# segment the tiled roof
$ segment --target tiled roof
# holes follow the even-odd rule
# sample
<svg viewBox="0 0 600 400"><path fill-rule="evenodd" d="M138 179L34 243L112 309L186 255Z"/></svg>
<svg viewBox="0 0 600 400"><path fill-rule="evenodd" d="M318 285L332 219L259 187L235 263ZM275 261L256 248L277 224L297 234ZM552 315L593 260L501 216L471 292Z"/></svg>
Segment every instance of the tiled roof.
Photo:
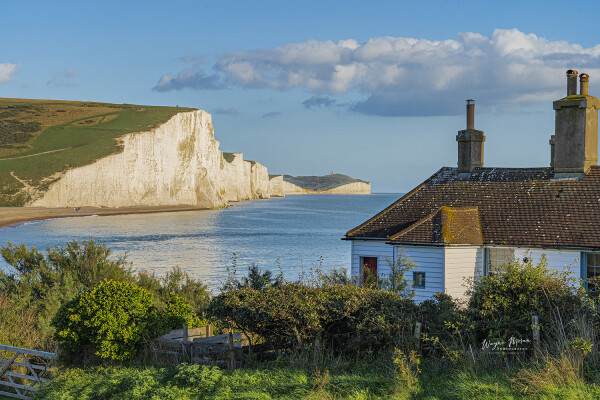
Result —
<svg viewBox="0 0 600 400"><path fill-rule="evenodd" d="M428 242L450 244L482 244L482 237L480 225L479 215L477 207L459 207L461 208L443 206L432 214L424 218L398 233L390 237L391 241L412 242L424 243Z"/></svg>
<svg viewBox="0 0 600 400"><path fill-rule="evenodd" d="M455 168L444 168L393 204L369 220L347 233L347 238L382 238L404 243L444 244L478 244L520 246L600 248L600 167L594 165L583 179L555 179L552 168L477 168L466 178L459 178ZM450 207L445 212L453 212L460 217L446 223L446 228L456 234L443 236L443 207ZM480 229L480 234L469 232L477 226L477 215Z"/></svg>

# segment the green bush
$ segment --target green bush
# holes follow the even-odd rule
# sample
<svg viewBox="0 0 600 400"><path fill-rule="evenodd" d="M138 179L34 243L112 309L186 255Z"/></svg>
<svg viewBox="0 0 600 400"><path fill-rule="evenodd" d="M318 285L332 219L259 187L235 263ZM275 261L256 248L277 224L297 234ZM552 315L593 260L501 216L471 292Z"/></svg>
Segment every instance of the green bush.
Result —
<svg viewBox="0 0 600 400"><path fill-rule="evenodd" d="M52 323L56 330L55 337L61 347L69 352L79 352L87 345L91 345L95 349L95 354L104 359L125 360L134 356L140 345L146 342L151 338L167 332L170 328L161 319L153 301L153 296L147 291L132 283L115 281L105 281L91 290L79 295L61 307Z"/></svg>
<svg viewBox="0 0 600 400"><path fill-rule="evenodd" d="M137 278L137 283L142 287L154 294L161 305L168 302L171 294L174 294L183 299L191 306L192 311L196 314L200 314L204 312L210 300L211 292L207 285L196 279L190 277L188 272L179 267L174 267L166 273L164 277L157 277L153 272L139 271Z"/></svg>
<svg viewBox="0 0 600 400"><path fill-rule="evenodd" d="M179 268L174 268L163 277L157 277L151 273L143 272L135 273L124 256L113 257L111 250L102 244L97 244L93 240L78 242L74 240L63 246L48 247L44 253L33 247L29 248L23 244L17 245L10 243L0 249L0 253L10 267L0 270L0 291L4 296L0 301L0 330L4 339L0 343L17 346L25 346L53 351L55 346L53 339L55 331L50 322L61 306L79 294L94 287L105 280L110 280L134 283L148 290L153 296L155 305L166 318L164 324L173 328L180 328L183 322L187 322L189 326L205 324L196 315L203 312L209 301L210 292L207 286L198 280L189 277L188 273ZM27 335L9 334L7 332L19 332L27 326Z"/></svg>
<svg viewBox="0 0 600 400"><path fill-rule="evenodd" d="M35 348L53 350L53 330L50 323L60 306L81 292L91 288L105 279L114 279L126 281L135 281L135 275L122 256L112 261L110 248L90 240L79 243L75 241L68 242L65 246L56 246L48 249L43 253L34 248L28 248L24 244L18 245L10 243L0 249L0 253L9 267L0 271L0 292L4 293L11 308L10 312L14 315L26 315L33 314L33 327L28 334ZM3 329L8 329L17 332L21 330L22 323L12 318L2 318ZM15 345L22 344L20 340L12 341L2 344Z"/></svg>
<svg viewBox="0 0 600 400"><path fill-rule="evenodd" d="M214 318L245 332L258 334L273 345L280 348L286 347L303 350L316 344L334 344L338 350L351 354L366 351L377 351L391 347L409 336L416 310L414 303L391 292L348 285L324 285L320 287L314 287L300 283L290 283L284 282L277 286L268 286L259 291L250 287L226 291L215 297L209 306L208 313Z"/></svg>
<svg viewBox="0 0 600 400"><path fill-rule="evenodd" d="M527 338L531 336L531 315L539 315L542 328L542 333L546 335L545 339L550 339L558 332L568 328L568 322L575 317L590 313L595 314L581 288L567 272L559 272L549 269L544 257L535 266L531 261L525 262L511 261L504 265L504 272L477 277L474 281L468 306L468 311L475 327L477 340L488 337L520 336ZM554 329L548 329L551 325Z"/></svg>

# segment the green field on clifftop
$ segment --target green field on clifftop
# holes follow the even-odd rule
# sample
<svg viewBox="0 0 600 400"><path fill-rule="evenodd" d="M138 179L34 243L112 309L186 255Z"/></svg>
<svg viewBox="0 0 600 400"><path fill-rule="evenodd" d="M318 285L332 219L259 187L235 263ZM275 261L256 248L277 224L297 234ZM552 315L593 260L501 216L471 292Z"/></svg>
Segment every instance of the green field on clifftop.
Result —
<svg viewBox="0 0 600 400"><path fill-rule="evenodd" d="M0 98L0 206L21 206L30 200L30 192L27 187L43 190L54 181L53 175L66 170L88 164L99 158L119 151L117 138L128 133L145 131L164 123L177 113L194 110L190 108L176 107L166 107L70 101L18 99Z"/></svg>

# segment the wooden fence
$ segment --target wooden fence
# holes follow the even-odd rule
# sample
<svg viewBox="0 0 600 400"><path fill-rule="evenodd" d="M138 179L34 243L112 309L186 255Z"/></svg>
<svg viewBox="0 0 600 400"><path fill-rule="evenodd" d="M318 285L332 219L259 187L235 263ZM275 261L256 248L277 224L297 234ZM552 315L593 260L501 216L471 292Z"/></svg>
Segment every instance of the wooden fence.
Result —
<svg viewBox="0 0 600 400"><path fill-rule="evenodd" d="M0 358L0 396L22 399L30 399L27 393L38 390L50 380L44 377L48 370L48 363L57 358L55 353L34 350L2 345L0 345L0 351L10 354L5 358ZM13 352L14 356L10 357Z"/></svg>
<svg viewBox="0 0 600 400"><path fill-rule="evenodd" d="M213 334L213 325L188 329L186 325L181 329L172 331L149 344L147 349L155 360L169 364L177 364L183 362L217 365L230 368L234 368L244 363L242 348L249 345L248 339L240 332L229 332L218 335Z"/></svg>

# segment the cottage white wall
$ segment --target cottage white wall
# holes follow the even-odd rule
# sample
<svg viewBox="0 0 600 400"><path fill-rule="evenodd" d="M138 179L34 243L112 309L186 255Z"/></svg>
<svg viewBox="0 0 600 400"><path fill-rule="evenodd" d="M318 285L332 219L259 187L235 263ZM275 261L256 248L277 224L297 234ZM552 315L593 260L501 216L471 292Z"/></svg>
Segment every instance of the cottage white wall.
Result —
<svg viewBox="0 0 600 400"><path fill-rule="evenodd" d="M395 260L399 260L401 255L407 258L415 264L414 272L425 272L425 288L414 288L414 301L419 302L429 299L438 292L444 292L444 247L422 246L395 246ZM412 284L412 272L408 272L407 278Z"/></svg>
<svg viewBox="0 0 600 400"><path fill-rule="evenodd" d="M480 247L449 246L444 248L445 256L445 285L446 293L455 298L465 298L465 292L468 288L467 279L472 279L476 276L483 274L484 256L484 249Z"/></svg>
<svg viewBox="0 0 600 400"><path fill-rule="evenodd" d="M542 255L546 255L548 268L561 272L569 271L571 277L576 279L575 284L579 284L579 280L581 277L580 263L581 251L571 250L545 249L538 249L516 248L515 251L515 258L522 262L524 257L530 257L534 266L541 260Z"/></svg>
<svg viewBox="0 0 600 400"><path fill-rule="evenodd" d="M393 261L393 247L385 243L387 241L363 240L351 240L351 274L352 278L358 278L361 268L361 257L377 257L378 273L382 277L389 274L389 266Z"/></svg>

